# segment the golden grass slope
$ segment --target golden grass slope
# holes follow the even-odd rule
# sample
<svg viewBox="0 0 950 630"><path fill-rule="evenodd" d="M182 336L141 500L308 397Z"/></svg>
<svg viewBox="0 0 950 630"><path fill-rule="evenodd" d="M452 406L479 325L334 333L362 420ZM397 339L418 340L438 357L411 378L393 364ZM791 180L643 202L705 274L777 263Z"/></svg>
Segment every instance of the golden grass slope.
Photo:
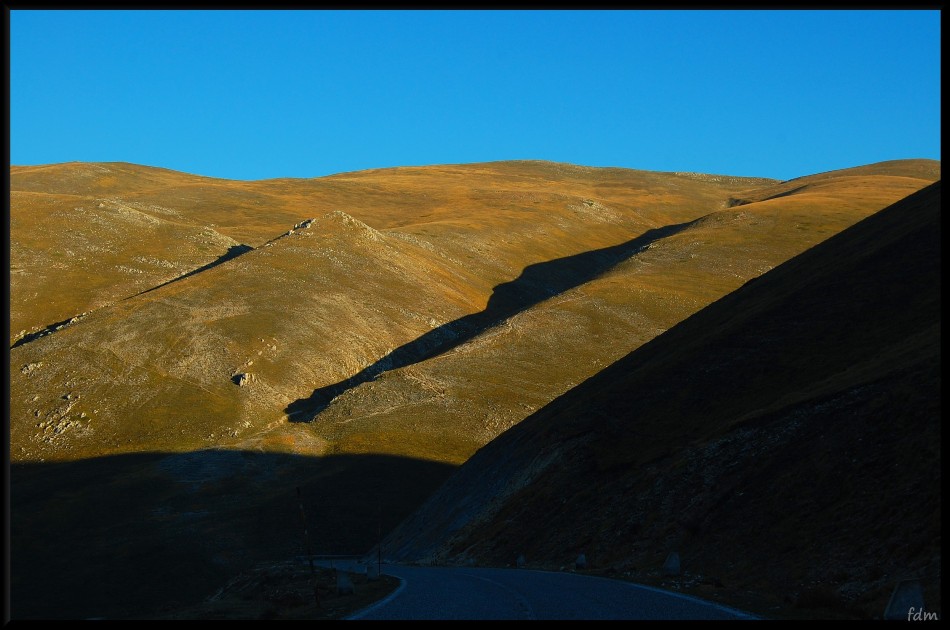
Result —
<svg viewBox="0 0 950 630"><path fill-rule="evenodd" d="M532 214L581 202L587 196L622 207L646 201L653 209L719 198L722 185L693 186L686 195L650 185L663 174L615 169L595 169L529 162L378 170L314 179L282 179L247 182L216 179L123 163L72 163L11 169L11 342L58 322L120 300L218 259L236 244L258 247L301 221L340 209L377 229L407 228L405 233L425 238L427 233L464 240L471 231L499 229L513 220L523 229L532 219ZM509 269L499 269L484 282L500 282ZM468 256L481 255L462 242ZM753 183L752 179L722 178Z"/></svg>
<svg viewBox="0 0 950 630"><path fill-rule="evenodd" d="M218 234L216 254L233 243L227 233L253 242L257 249L209 269L122 300L116 296L144 288L123 279L83 283L81 275L55 275L55 288L70 287L77 310L86 296L116 300L58 331L11 349L11 457L16 461L46 460L156 449L179 451L211 446L270 448L271 442L310 452L376 452L460 463L481 445L575 383L754 276L877 210L884 199L897 199L928 182L905 176L905 163L817 176L819 184L803 177L795 194L729 208L729 199L771 181L579 167L538 162L380 170L319 179L229 182L128 165L66 165L13 170L18 202L14 215L23 216L22 197L36 194L45 176L56 194L98 199L114 189L117 202L99 201L89 223L73 222L67 238L50 229L51 255L66 243L86 242L86 262L60 271L102 268L115 254L102 251L103 232L134 235L122 255L174 261L180 270L190 254L180 247L196 234ZM386 362L393 351L480 312L489 325L464 343L425 362ZM290 406L375 364L392 370L345 393L311 422L288 422ZM24 280L44 274L39 236L16 221L12 236ZM34 300L24 299L20 282L11 292L11 311L52 304L39 321L54 321L64 313L50 284L36 287ZM252 211L236 201L251 193L274 201L246 227L221 224ZM29 206L34 227L61 217L48 206ZM187 206L178 195L187 187L196 198L215 199L221 206ZM506 310L492 303L493 296L533 294ZM239 388L234 379L243 372L253 375L249 386ZM271 240L251 237L269 221ZM165 229L161 212L180 217Z"/></svg>
<svg viewBox="0 0 950 630"><path fill-rule="evenodd" d="M828 181L818 197L803 191L794 202L765 202L709 212L664 235L643 243L642 248L603 272L514 314L465 343L433 358L392 370L339 396L314 422L317 432L346 452L405 452L460 464L477 448L551 399L709 303L819 241L878 209L881 196L894 199L922 181L888 180L868 198L851 181L853 174ZM572 266L568 257L539 264L545 274L564 273Z"/></svg>
<svg viewBox="0 0 950 630"><path fill-rule="evenodd" d="M484 306L493 285L516 276L525 265L559 254L574 253L614 240L624 225L647 225L635 212L621 213L634 199L663 208L672 202L698 204L691 196L635 185L657 176L635 172L590 176L578 193L610 192L609 203L620 206L593 220L583 197L556 191L579 187L573 180L554 185L540 177L523 175L509 165L434 169L398 169L385 186L386 173L340 176L330 181L221 182L128 165L109 164L13 169L14 198L12 232L14 276L11 291L11 319L16 330L21 312L32 313L33 329L85 312L89 314L52 335L14 348L13 429L16 457L36 449L66 454L71 435L84 445L75 455L173 445L178 449L216 443L274 423L289 402L339 379L425 331ZM229 233L258 247L257 251L146 293L141 291L176 278L190 260L189 236L221 234L214 257L233 245ZM252 226L271 221L267 240L232 224L250 211L244 198L256 188L270 190L271 207L258 211ZM49 199L68 190L93 209L67 204L72 217L89 216L87 221L67 220ZM236 388L229 378L257 357L253 388ZM176 268L127 276L109 269L149 265L154 259ZM82 264L52 268L49 260L70 249L81 249ZM406 225L387 236L342 210L341 206L382 227L398 222ZM296 224L316 217L311 228L274 240ZM699 187L701 200L721 197L718 185ZM44 176L54 194L36 193ZM41 196L46 205L24 203L27 196ZM56 230L58 220L73 227ZM127 425L132 415L142 424Z"/></svg>

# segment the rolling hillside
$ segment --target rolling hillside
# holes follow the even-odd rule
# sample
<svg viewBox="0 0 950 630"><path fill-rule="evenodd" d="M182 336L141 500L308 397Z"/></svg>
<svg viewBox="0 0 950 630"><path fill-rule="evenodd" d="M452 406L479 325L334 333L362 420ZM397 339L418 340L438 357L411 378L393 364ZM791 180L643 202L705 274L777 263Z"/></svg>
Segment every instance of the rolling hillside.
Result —
<svg viewBox="0 0 950 630"><path fill-rule="evenodd" d="M11 167L10 436L14 613L35 617L54 607L65 618L110 609L120 591L126 610L208 596L229 575L254 561L301 552L295 488L300 487L324 552L361 552L375 543L377 529L391 530L479 448L664 331L792 257L939 179L939 162L908 159L801 177L790 182L714 175L591 168L544 162L510 162L375 170L307 180L228 181L121 163ZM72 575L79 565L82 577L66 592L44 587L50 570Z"/></svg>
<svg viewBox="0 0 950 630"><path fill-rule="evenodd" d="M796 607L803 616L880 617L898 580L921 579L928 610L940 610L940 186L939 181L841 232L720 299L561 396L478 451L417 511L382 543L390 558L423 562L509 564L523 554L532 566L563 569L580 552L602 570L636 579L657 580L668 553L678 552L686 575L666 578L666 584L741 603L744 593L764 612L783 615Z"/></svg>

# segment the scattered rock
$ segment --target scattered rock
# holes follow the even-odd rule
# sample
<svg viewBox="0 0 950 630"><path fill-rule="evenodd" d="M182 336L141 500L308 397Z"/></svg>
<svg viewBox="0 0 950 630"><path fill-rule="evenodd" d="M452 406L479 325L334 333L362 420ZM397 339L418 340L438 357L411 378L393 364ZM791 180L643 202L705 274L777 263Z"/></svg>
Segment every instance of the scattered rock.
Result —
<svg viewBox="0 0 950 630"><path fill-rule="evenodd" d="M244 387L249 385L250 383L254 381L254 375L250 373L238 373L232 377L232 381L240 387Z"/></svg>
<svg viewBox="0 0 950 630"><path fill-rule="evenodd" d="M33 373L33 372L44 364L41 362L34 363L29 363L25 365L21 368L21 373L29 375Z"/></svg>

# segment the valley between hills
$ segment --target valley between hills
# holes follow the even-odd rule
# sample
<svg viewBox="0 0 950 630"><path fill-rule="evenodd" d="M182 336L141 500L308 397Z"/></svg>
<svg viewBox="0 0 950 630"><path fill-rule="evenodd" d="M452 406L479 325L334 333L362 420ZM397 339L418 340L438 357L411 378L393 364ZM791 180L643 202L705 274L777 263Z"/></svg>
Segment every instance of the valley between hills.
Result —
<svg viewBox="0 0 950 630"><path fill-rule="evenodd" d="M778 334L738 341L760 311L777 321L797 304L774 292L775 311L741 302L728 311L719 304L761 283L795 259L910 196L930 190L918 207L939 206L939 161L897 160L779 181L762 178L598 168L534 161L378 169L312 179L222 180L126 163L80 163L10 167L10 382L11 596L13 618L150 617L203 601L241 570L305 554L302 506L316 553L366 553L385 535L384 550L400 561L501 565L524 553L535 566L556 569L584 550L600 570L647 580L672 545L727 599L746 592L804 615L872 616L888 593L896 551L909 558L909 571L939 572L939 511L939 450L925 438L938 437L939 325L931 322L940 275L924 262L915 285L899 274L859 285L869 294L897 284L926 300L881 310L901 331L849 337L840 330L817 346L807 324L764 359L757 352ZM875 404L860 408L878 447L849 454L881 460L904 431L876 421L901 417L891 391L912 411L922 456L876 500L858 475L840 493L802 499L817 514L860 513L848 533L887 513L886 527L864 549L872 561L857 567L853 548L842 561L809 573L810 554L790 542L789 560L765 576L754 568L773 554L768 544L738 545L725 525L710 526L706 514L740 499L733 475L711 444L750 472L768 460L777 495L794 513L809 485L791 473L805 464L833 483L837 448L812 449L787 414L823 417L804 405L886 377ZM928 504L920 525L897 526L910 512L888 512L905 481ZM699 539L741 556L731 566L681 546ZM940 227L899 219L863 245L868 252L905 224L934 237ZM712 332L731 335L713 363L697 349ZM619 366L643 349L643 378L625 381ZM848 293L829 279L812 306ZM545 538L535 528L549 512L562 534ZM907 243L939 267L939 245ZM751 526L768 527L750 506L733 507ZM804 282L824 267L820 260L782 283ZM558 467L586 487L566 495ZM817 533L792 520L782 521L780 532ZM853 259L828 257L825 269L847 268ZM781 363L796 347L809 349L809 358ZM630 481L631 470L657 483L649 488ZM591 393L614 374L611 394ZM738 430L758 436L745 451ZM457 511L467 495L484 503ZM854 311L838 312L846 331ZM720 319L700 319L712 304ZM842 428L836 446L855 436ZM880 366L900 365L900 379ZM496 470L495 483L476 478ZM782 417L781 431L765 421Z"/></svg>

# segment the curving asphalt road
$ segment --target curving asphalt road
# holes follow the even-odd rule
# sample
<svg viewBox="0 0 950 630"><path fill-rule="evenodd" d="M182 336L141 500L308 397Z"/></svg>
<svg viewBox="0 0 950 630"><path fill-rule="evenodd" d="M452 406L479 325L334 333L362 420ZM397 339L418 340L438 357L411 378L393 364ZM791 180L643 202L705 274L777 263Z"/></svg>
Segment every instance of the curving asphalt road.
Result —
<svg viewBox="0 0 950 630"><path fill-rule="evenodd" d="M486 620L499 619L580 620L708 620L757 619L753 615L688 596L623 581L565 572L550 572L522 569L421 567L385 564L382 572L400 579L401 585L392 595L347 618L374 620ZM363 567L353 564L349 570L362 571Z"/></svg>

